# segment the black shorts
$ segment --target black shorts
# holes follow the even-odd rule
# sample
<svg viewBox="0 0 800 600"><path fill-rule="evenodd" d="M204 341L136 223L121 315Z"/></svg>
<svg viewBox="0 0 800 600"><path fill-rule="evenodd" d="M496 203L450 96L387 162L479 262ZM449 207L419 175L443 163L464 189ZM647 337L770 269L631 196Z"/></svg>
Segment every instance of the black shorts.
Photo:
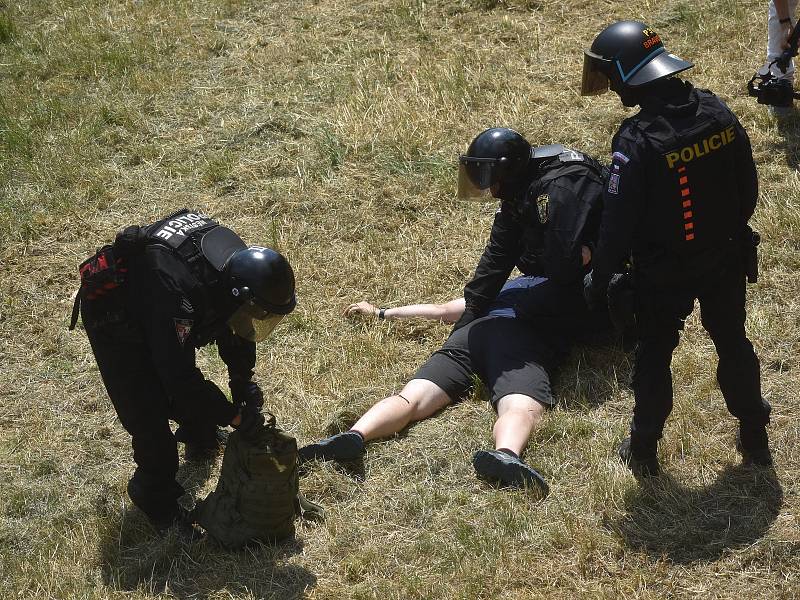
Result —
<svg viewBox="0 0 800 600"><path fill-rule="evenodd" d="M552 407L554 403L550 385L550 375L560 357L552 345L535 332L534 327L522 319L497 316L486 316L472 322L453 333L440 350L436 351L417 371L414 378L431 381L444 390L453 401L459 400L469 392L477 376L489 391L490 401L495 408L498 401L506 395L517 393L530 396L541 403Z"/></svg>

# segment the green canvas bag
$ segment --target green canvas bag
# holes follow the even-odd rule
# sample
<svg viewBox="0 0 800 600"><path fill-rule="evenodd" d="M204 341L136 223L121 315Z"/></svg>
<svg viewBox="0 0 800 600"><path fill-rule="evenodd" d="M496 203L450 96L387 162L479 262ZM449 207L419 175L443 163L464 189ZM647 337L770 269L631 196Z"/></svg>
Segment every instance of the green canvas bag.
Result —
<svg viewBox="0 0 800 600"><path fill-rule="evenodd" d="M314 519L323 518L324 512L321 507L304 499L299 493L296 439L276 427L274 415L268 414L267 423L258 438L245 440L238 431L231 432L228 440L217 487L206 499L199 502L194 512L195 520L215 539L228 548L239 548L252 541L272 543L294 536L294 520L298 516Z"/></svg>

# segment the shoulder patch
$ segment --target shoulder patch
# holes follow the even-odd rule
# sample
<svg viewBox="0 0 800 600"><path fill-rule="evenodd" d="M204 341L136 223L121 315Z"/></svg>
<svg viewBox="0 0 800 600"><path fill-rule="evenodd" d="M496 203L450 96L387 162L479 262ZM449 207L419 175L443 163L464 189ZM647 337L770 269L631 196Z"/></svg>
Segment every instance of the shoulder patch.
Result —
<svg viewBox="0 0 800 600"><path fill-rule="evenodd" d="M548 194L541 194L536 200L536 204L538 219L541 224L546 224L548 220L548 214L549 198Z"/></svg>
<svg viewBox="0 0 800 600"><path fill-rule="evenodd" d="M622 164L626 164L628 163L630 159L624 154L620 152L616 151L612 154L612 161L621 163Z"/></svg>
<svg viewBox="0 0 800 600"><path fill-rule="evenodd" d="M175 328L177 337L180 344L183 347L191 332L193 325L194 321L189 319L182 319L174 318Z"/></svg>
<svg viewBox="0 0 800 600"><path fill-rule="evenodd" d="M619 173L611 173L609 179L607 191L611 194L618 194L620 176Z"/></svg>

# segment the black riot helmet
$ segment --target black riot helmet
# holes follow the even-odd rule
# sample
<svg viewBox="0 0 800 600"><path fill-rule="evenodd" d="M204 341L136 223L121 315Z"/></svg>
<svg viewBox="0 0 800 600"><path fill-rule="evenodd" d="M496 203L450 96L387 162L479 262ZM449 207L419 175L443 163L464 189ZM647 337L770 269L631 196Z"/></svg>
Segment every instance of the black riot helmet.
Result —
<svg viewBox="0 0 800 600"><path fill-rule="evenodd" d="M235 251L226 262L222 269L222 283L229 300L237 307L228 322L235 333L241 337L256 342L265 339L286 314L290 313L296 305L294 272L284 256L272 249L258 246L252 246Z"/></svg>
<svg viewBox="0 0 800 600"><path fill-rule="evenodd" d="M693 64L667 52L658 34L644 23L633 21L619 21L605 28L595 39L590 49L584 51L584 62L581 89L581 96L603 94L610 86L620 94L627 88L636 88L693 67Z"/></svg>
<svg viewBox="0 0 800 600"><path fill-rule="evenodd" d="M459 157L458 197L463 199L470 198L484 198L494 184L505 184L523 177L531 160L531 145L525 138L512 129L496 127L488 129L479 134L471 143L466 154Z"/></svg>

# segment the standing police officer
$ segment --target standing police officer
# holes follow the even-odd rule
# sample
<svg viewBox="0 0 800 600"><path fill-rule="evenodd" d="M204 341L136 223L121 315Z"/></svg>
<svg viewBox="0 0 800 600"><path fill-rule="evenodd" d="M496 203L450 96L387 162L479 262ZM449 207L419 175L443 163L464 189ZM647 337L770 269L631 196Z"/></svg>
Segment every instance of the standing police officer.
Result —
<svg viewBox="0 0 800 600"><path fill-rule="evenodd" d="M759 363L744 329L746 260L754 261L754 235L747 224L755 209L758 192L757 175L747 134L731 111L713 94L671 76L694 66L666 51L658 34L642 22L622 21L603 29L585 55L581 95L600 94L610 87L627 107L639 105L642 111L623 121L613 140L611 173L604 195L604 208L598 246L593 258L593 272L586 282L587 299L600 305L615 264L631 255L636 287L639 336L633 380L635 404L630 436L620 446L620 456L638 476L654 475L660 471L655 449L672 407L671 356L695 299L699 299L702 323L715 345L719 359L716 377L729 410L740 421L740 447L746 463L771 465L766 428L770 407L761 397Z"/></svg>
<svg viewBox="0 0 800 600"><path fill-rule="evenodd" d="M175 480L178 464L177 441L186 442L186 459L207 457L217 451L217 426L233 425L246 435L256 435L263 425L263 394L252 378L255 361L255 343L265 338L283 317L295 308L294 275L285 257L267 247L247 247L236 234L199 212L183 209L147 227L131 226L120 232L112 246L106 246L80 266L82 284L78 294L71 329L76 324L78 307L105 385L123 427L131 434L136 469L128 485L129 496L161 534L175 524L185 531L189 520L176 501L185 491ZM214 342L228 368L233 402L195 366L195 349ZM173 436L168 420L178 421L180 427Z"/></svg>
<svg viewBox="0 0 800 600"><path fill-rule="evenodd" d="M489 194L502 201L495 217L488 242L472 279L464 288L465 311L454 327L454 331L483 315L499 293L515 266L525 275L545 277L549 280L536 288L535 294L528 294L525 306L517 306L519 316L535 321L540 326L555 329L576 327L575 317L587 313L580 288L596 239L601 211L604 169L594 158L557 144L534 148L517 132L506 128L491 128L474 138L466 154L460 157L459 198L484 198Z"/></svg>

